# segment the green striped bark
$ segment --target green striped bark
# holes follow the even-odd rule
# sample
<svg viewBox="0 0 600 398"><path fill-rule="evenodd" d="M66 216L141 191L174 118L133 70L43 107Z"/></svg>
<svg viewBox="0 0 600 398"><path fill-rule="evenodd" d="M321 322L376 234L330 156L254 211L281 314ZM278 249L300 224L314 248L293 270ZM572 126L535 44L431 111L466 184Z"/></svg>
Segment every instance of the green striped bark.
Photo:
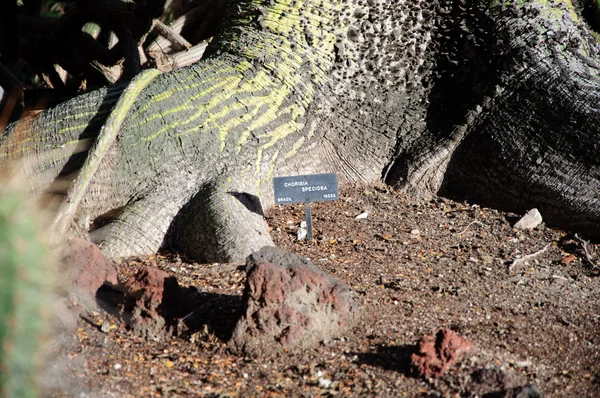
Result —
<svg viewBox="0 0 600 398"><path fill-rule="evenodd" d="M479 1L427 1L247 0L233 2L202 62L154 78L127 107L111 111L120 117L114 143L103 148L100 161L85 160L87 146L97 153L96 136L125 86L113 87L91 93L10 128L0 148L3 158L23 156L32 176L32 190L40 191L83 166L93 174L78 178L67 199L78 198L68 212L76 222L70 228L93 229L92 236L107 254L121 256L153 252L166 243L204 259L236 259L271 241L260 210L272 203L271 178L278 175L336 171L343 180L370 181L381 178L401 188L445 194L515 211L537 206L549 222L599 235L599 160L592 148L598 140L598 45L569 1L545 0L499 2Z"/></svg>

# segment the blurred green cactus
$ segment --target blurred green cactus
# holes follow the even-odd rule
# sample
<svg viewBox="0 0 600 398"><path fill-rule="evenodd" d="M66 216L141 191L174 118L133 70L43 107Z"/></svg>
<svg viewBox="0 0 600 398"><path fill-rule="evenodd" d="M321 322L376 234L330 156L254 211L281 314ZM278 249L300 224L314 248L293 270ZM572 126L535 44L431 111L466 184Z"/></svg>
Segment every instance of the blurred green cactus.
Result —
<svg viewBox="0 0 600 398"><path fill-rule="evenodd" d="M50 291L49 271L47 267L49 260L49 253L40 237L40 213L32 210L20 195L8 191L0 186L0 396L8 398L35 397L39 395L36 386L41 357L40 349L46 328L46 308Z"/></svg>

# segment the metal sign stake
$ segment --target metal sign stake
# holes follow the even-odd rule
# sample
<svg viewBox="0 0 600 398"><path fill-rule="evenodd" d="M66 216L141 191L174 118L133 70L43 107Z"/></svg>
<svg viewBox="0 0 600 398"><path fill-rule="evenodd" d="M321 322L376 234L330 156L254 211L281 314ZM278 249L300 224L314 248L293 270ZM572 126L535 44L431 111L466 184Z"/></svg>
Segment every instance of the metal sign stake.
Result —
<svg viewBox="0 0 600 398"><path fill-rule="evenodd" d="M320 174L274 177L273 182L275 204L279 205L283 204L304 203L305 214L306 218L306 239L309 240L313 238L310 202L327 201L337 200L339 197L337 177L335 173Z"/></svg>
<svg viewBox="0 0 600 398"><path fill-rule="evenodd" d="M306 218L307 237L307 241L313 238L312 227L312 222L311 211L310 202L305 202L304 205L305 212Z"/></svg>

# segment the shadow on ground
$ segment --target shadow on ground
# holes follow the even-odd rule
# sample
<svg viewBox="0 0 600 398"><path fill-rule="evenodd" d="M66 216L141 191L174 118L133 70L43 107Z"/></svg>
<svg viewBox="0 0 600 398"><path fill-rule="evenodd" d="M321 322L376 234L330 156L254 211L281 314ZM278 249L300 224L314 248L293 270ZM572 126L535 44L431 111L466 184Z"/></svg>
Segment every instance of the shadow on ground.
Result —
<svg viewBox="0 0 600 398"><path fill-rule="evenodd" d="M166 328L171 334L189 336L199 332L212 335L224 342L230 339L234 328L240 316L242 297L238 295L219 294L203 292L194 287L180 287L174 278L166 278L164 285L164 290L162 301L153 314L144 309L144 316L151 318L161 316L165 319ZM121 320L126 324L130 324L135 307L140 304L138 298L127 295L123 292L105 285L98 290L96 296L96 301L99 307Z"/></svg>
<svg viewBox="0 0 600 398"><path fill-rule="evenodd" d="M391 346L383 345L376 345L374 351L365 353L355 353L351 354L358 357L358 363L373 366L377 366L387 370L393 370L403 374L406 376L413 376L411 368L411 355L417 351L417 347L413 345Z"/></svg>

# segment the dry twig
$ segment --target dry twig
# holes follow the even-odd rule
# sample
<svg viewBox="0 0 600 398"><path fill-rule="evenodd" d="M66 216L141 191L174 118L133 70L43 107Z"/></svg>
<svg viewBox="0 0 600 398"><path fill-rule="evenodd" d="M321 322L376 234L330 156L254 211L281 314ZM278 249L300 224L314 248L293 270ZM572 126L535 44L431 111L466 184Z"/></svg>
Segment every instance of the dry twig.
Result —
<svg viewBox="0 0 600 398"><path fill-rule="evenodd" d="M542 254L548 250L550 248L551 244L547 244L545 247L535 252L516 259L512 261L510 265L508 266L508 270L509 272L513 270L516 266L524 263Z"/></svg>
<svg viewBox="0 0 600 398"><path fill-rule="evenodd" d="M585 257L587 261L594 270L600 269L600 266L592 259L587 246L589 242L579 237L578 234L573 235L577 241L581 244Z"/></svg>
<svg viewBox="0 0 600 398"><path fill-rule="evenodd" d="M455 235L460 235L466 232L472 225L477 224L482 226L483 227L487 228L489 227L485 224L479 221L473 221L467 225L462 231L454 234Z"/></svg>

